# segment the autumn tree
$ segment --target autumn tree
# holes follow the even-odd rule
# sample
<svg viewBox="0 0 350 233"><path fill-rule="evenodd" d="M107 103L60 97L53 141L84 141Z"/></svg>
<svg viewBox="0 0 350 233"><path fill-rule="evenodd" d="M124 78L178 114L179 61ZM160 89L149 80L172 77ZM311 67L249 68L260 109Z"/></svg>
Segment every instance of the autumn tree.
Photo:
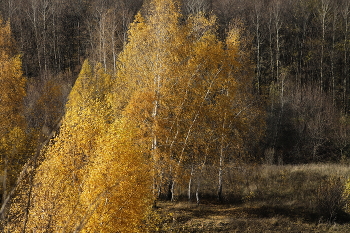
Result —
<svg viewBox="0 0 350 233"><path fill-rule="evenodd" d="M101 133L104 120L102 117L104 107L99 100L99 93L95 90L103 90L104 77L97 78L98 68L95 73L86 60L83 66L80 74L70 94L66 107L66 113L60 130L60 134L50 144L45 155L45 159L38 169L34 182L36 187L33 191L33 200L31 200L34 204L30 211L29 219L27 224L24 228L36 229L42 231L50 229L54 231L61 229L73 229L82 217L80 211L79 199L81 192L81 187L85 174L85 167L93 155L96 145L96 141ZM95 89L96 86L101 86L101 89ZM39 213L44 210L43 214Z"/></svg>
<svg viewBox="0 0 350 233"><path fill-rule="evenodd" d="M135 137L138 133L138 129L125 119L121 119L112 124L107 132L99 139L96 155L87 168L89 172L82 188L83 192L81 198L82 204L85 208L84 218L79 223L77 229L86 232L135 232L142 231L142 227L146 221L147 214L150 214L153 202L151 173L149 168L151 164L144 153L145 149L135 143Z"/></svg>
<svg viewBox="0 0 350 233"><path fill-rule="evenodd" d="M152 1L147 15L143 18L139 13L129 31L129 41L119 58L120 69L118 75L126 90L124 96L130 96L125 100L126 106L126 113L143 131L143 142L148 144L149 154L154 163L154 187L156 193L169 192L173 200L176 190L176 185L184 182L183 171L184 165L200 166L206 158L204 151L210 151L209 157L213 156L212 162L221 158L214 156L219 154L220 148L217 144L217 137L230 141L234 139L228 135L235 135L237 140L242 134L232 134L239 121L244 121L246 115L255 104L246 102L241 105L242 97L249 92L249 79L243 80L238 79L243 55L239 42L239 31L230 31L230 37L226 42L218 40L216 19L214 15L207 16L201 13L189 16L185 23L181 23L181 17L179 1ZM221 149L229 150L223 143ZM244 83L248 84L243 88L238 88ZM225 131L220 132L223 123ZM166 190L160 190L165 183ZM225 166L222 160L221 167ZM190 178L189 187L192 187ZM238 90L243 91L240 95Z"/></svg>
<svg viewBox="0 0 350 233"><path fill-rule="evenodd" d="M23 104L25 93L26 78L22 75L21 59L16 50L14 41L12 35L9 22L3 22L0 17L0 60L1 64L0 73L1 90L0 99L0 139L1 167L3 172L2 185L2 204L7 196L8 188L12 186L15 180L19 169L26 157L25 150L25 119L23 113L24 108Z"/></svg>
<svg viewBox="0 0 350 233"><path fill-rule="evenodd" d="M142 151L133 141L135 129L130 124L114 120L113 107L109 101L112 84L111 76L106 74L102 65L97 63L93 69L87 60L85 61L80 74L69 96L64 117L59 135L53 140L45 151L44 159L37 170L34 181L34 185L28 219L14 226L7 226L12 230L21 230L34 229L39 232L50 231L76 231L89 232L93 231L114 232L118 229L123 232L129 231L133 232L141 226L152 202L151 187L147 160Z"/></svg>
<svg viewBox="0 0 350 233"><path fill-rule="evenodd" d="M163 153L169 143L166 142L168 137L165 124L170 121L164 120L169 112L170 106L165 105L165 101L174 96L174 93L169 90L169 82L175 83L176 77L180 77L179 84L183 85L185 78L174 73L183 71L181 67L185 67L181 63L185 55L183 52L188 45L184 42L184 35L178 24L179 14L179 8L171 1L155 1L151 3L150 13L150 19L145 19L139 14L132 25L129 32L129 41L119 58L120 67L118 77L122 85L126 86L126 90L123 96L130 96L124 99L127 106L127 113L135 119L145 130L145 136L144 141L148 144L151 156L154 161L154 167L159 165L170 157L164 157ZM145 103L149 103L147 108L135 113L137 102L132 100L138 98L141 96ZM148 54L143 53L150 50ZM184 89L177 89L182 92ZM144 122L146 115L148 116Z"/></svg>

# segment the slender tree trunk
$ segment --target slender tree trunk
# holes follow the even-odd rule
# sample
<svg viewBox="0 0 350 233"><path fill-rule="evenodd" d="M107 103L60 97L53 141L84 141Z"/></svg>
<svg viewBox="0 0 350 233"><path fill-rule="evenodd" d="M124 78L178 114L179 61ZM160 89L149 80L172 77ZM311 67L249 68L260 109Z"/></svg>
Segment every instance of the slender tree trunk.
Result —
<svg viewBox="0 0 350 233"><path fill-rule="evenodd" d="M173 179L172 190L172 194L174 194L174 191L175 183L178 178L179 170L184 158L185 150L187 147L188 141L194 128L197 121L200 116L201 110L205 102L205 101L210 93L212 86L214 83L217 77L221 71L221 69L219 69L213 80L211 82L204 96L203 97L202 101L188 129L179 158L175 169L175 174ZM174 198L171 199L174 200Z"/></svg>
<svg viewBox="0 0 350 233"><path fill-rule="evenodd" d="M159 101L159 96L160 80L160 76L158 75L157 74L154 81L156 86L157 87L155 91L156 99L154 102L152 117L153 117L153 125L154 123L152 130L152 148L154 167L154 182L153 186L154 196L155 194L156 189L157 183L156 185L157 168L157 164L158 162L156 158L157 158L158 148L158 143L157 136L155 131L158 113Z"/></svg>
<svg viewBox="0 0 350 233"><path fill-rule="evenodd" d="M334 11L332 29L332 43L331 60L331 68L332 84L332 88L331 92L332 94L332 98L333 106L335 106L336 98L335 93L336 95L335 86L335 81L334 66L335 52L334 54L335 48L335 39L336 27L337 13L335 9Z"/></svg>
<svg viewBox="0 0 350 233"><path fill-rule="evenodd" d="M305 68L305 64L303 56L304 56L305 42L306 34L307 23L304 20L303 24L303 28L302 39L300 45L300 50L299 67L299 79L297 83L299 83L299 87L301 87L303 83L302 76L306 74L304 72Z"/></svg>
<svg viewBox="0 0 350 233"><path fill-rule="evenodd" d="M217 196L219 201L221 202L223 198L222 196L223 182L223 151L223 138L222 136L222 140L220 148L220 157L219 166L218 181L218 185Z"/></svg>
<svg viewBox="0 0 350 233"><path fill-rule="evenodd" d="M320 89L323 93L324 85L324 53L326 40L325 42L326 21L326 18L330 9L329 0L321 0L321 4L320 15L321 19L322 35L321 47L320 66Z"/></svg>
<svg viewBox="0 0 350 233"><path fill-rule="evenodd" d="M58 47L59 42L57 30L56 19L58 23L58 21L56 17L58 16L54 14L53 17L52 21L53 35L53 46L55 63L55 68L60 71L61 71L61 61L59 51L59 45Z"/></svg>
<svg viewBox="0 0 350 233"><path fill-rule="evenodd" d="M4 163L3 178L2 186L3 186L2 203L2 204L6 202L5 201L7 196L7 181L8 165L8 157L5 153L4 159Z"/></svg>
<svg viewBox="0 0 350 233"><path fill-rule="evenodd" d="M33 12L32 14L32 18L31 18L34 29L34 34L35 38L36 48L39 70L40 74L42 71L41 54L40 41L38 29L37 9L37 6L35 0L32 0L32 8Z"/></svg>
<svg viewBox="0 0 350 233"><path fill-rule="evenodd" d="M175 178L174 178L171 183L171 190L170 188L171 192L171 201L174 202L175 200L175 182L176 184Z"/></svg>
<svg viewBox="0 0 350 233"><path fill-rule="evenodd" d="M347 34L348 22L346 19L346 26L344 42L344 73L343 84L344 88L343 92L344 112L345 114L348 110L347 91L347 86L348 72L347 51L347 39L348 41Z"/></svg>
<svg viewBox="0 0 350 233"><path fill-rule="evenodd" d="M106 34L106 13L105 13L101 11L99 15L100 16L99 25L99 31L100 49L100 62L102 62L104 69L105 72L107 72L107 58L106 37L105 32Z"/></svg>
<svg viewBox="0 0 350 233"><path fill-rule="evenodd" d="M116 46L114 34L115 30L115 27L113 27L113 33L111 35L112 48L113 64L113 74L116 74L117 69L116 68L117 57L116 50Z"/></svg>
<svg viewBox="0 0 350 233"><path fill-rule="evenodd" d="M190 177L188 185L188 201L191 202L191 194L192 180L194 173L194 165L192 164L191 168Z"/></svg>
<svg viewBox="0 0 350 233"><path fill-rule="evenodd" d="M274 67L274 63L273 54L274 56L273 49L273 34L272 29L273 31L272 26L272 15L271 15L272 13L270 12L270 18L268 26L269 28L269 49L270 55L269 53L270 57L270 68L272 81L276 81L275 78L274 74L275 70Z"/></svg>
<svg viewBox="0 0 350 233"><path fill-rule="evenodd" d="M261 57L260 52L261 48L260 47L261 43L260 32L260 21L261 5L255 5L255 18L254 16L255 24L256 43L256 78L258 94L261 94L261 79ZM256 3L254 4L258 4L260 3Z"/></svg>
<svg viewBox="0 0 350 233"><path fill-rule="evenodd" d="M278 80L280 77L280 30L281 28L280 9L278 4L274 10L275 29L276 37L276 79Z"/></svg>
<svg viewBox="0 0 350 233"><path fill-rule="evenodd" d="M200 169L198 176L198 178L196 190L196 202L198 206L200 203L200 197L199 192L202 179L203 171L205 167L206 163L207 153L206 153L205 157Z"/></svg>
<svg viewBox="0 0 350 233"><path fill-rule="evenodd" d="M323 84L324 86L323 81L324 81L323 78L323 63L324 51L325 35L325 28L324 17L322 20L322 36L321 49L320 66L320 90L323 91Z"/></svg>
<svg viewBox="0 0 350 233"><path fill-rule="evenodd" d="M198 206L200 203L199 191L200 189L201 179L199 176L198 180L199 179L197 183L196 194L195 193L196 197L196 202Z"/></svg>
<svg viewBox="0 0 350 233"><path fill-rule="evenodd" d="M44 65L45 77L48 73L48 64L47 39L47 30L48 30L47 26L47 22L49 2L48 1L44 1L43 4L42 16L43 18L43 28L42 37L43 43L42 42L43 51Z"/></svg>
<svg viewBox="0 0 350 233"><path fill-rule="evenodd" d="M347 99L348 85L347 81L348 77L348 68L347 53L348 45L347 47L348 41L348 19L350 3L346 3L346 4L344 7L343 13L344 23L344 40L343 47L344 55L343 53L344 58L343 78L343 111L345 114L348 110L348 101Z"/></svg>
<svg viewBox="0 0 350 233"><path fill-rule="evenodd" d="M218 200L221 202L223 199L222 195L223 183L223 178L224 160L224 139L225 135L224 135L226 120L226 114L225 112L224 117L222 124L221 140L220 145L220 151L219 166L218 183L218 188L217 192Z"/></svg>

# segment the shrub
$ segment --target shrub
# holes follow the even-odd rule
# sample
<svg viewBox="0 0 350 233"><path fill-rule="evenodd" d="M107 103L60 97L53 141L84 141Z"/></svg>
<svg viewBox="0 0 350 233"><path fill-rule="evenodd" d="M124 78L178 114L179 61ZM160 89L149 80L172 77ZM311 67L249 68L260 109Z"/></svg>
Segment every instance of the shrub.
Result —
<svg viewBox="0 0 350 233"><path fill-rule="evenodd" d="M347 193L343 190L349 190L348 192L350 195L350 189L344 189L344 184L342 179L338 177L331 176L322 181L317 190L316 203L316 209L317 213L328 221L335 221L338 215L344 211L345 203L344 193ZM350 187L350 184L348 180L346 186Z"/></svg>
<svg viewBox="0 0 350 233"><path fill-rule="evenodd" d="M346 182L344 186L343 196L345 201L345 211L348 213L350 213L350 177Z"/></svg>

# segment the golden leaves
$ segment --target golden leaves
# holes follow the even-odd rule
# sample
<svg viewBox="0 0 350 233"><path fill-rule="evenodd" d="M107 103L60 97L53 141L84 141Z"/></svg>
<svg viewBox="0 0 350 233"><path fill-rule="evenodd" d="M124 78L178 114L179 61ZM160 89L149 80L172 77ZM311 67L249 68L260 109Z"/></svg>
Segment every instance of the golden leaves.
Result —
<svg viewBox="0 0 350 233"><path fill-rule="evenodd" d="M134 142L137 129L130 123L125 120L119 120L113 119L113 106L108 96L112 80L109 75L104 73L98 63L92 70L90 64L86 61L69 97L66 114L58 136L52 142L46 153L46 159L41 165L35 178L34 205L31 209L28 224L28 228L40 231L48 230L53 231L111 232L119 231L124 232L135 232L142 224L142 220L152 201L151 189L148 165L141 148Z"/></svg>
<svg viewBox="0 0 350 233"><path fill-rule="evenodd" d="M25 133L25 125L26 127L23 111L23 107L24 98L26 94L25 90L26 80L22 73L21 60L20 56L16 54L16 51L10 28L9 22L4 23L0 17L0 136L1 168L3 171L4 176L3 185L3 200L6 198L7 188L14 184L15 174L19 171L18 168L22 162L23 157L25 157L25 141L26 137Z"/></svg>
<svg viewBox="0 0 350 233"><path fill-rule="evenodd" d="M100 147L97 152L98 156L92 161L88 177L84 183L82 199L89 208L93 207L94 211L90 219L86 224L86 228L93 232L115 232L117 230L123 232L134 232L139 230L146 213L150 207L152 202L151 189L151 181L147 162L146 158L142 156L142 149L134 141L135 130L129 122L122 120L116 122L111 126L109 131L101 139ZM113 229L109 231L106 229Z"/></svg>
<svg viewBox="0 0 350 233"><path fill-rule="evenodd" d="M220 41L216 34L217 25L215 17L202 14L191 16L186 20L180 21L183 17L177 2L170 0L162 1L156 0L151 3L150 14L145 18L138 14L129 31L128 43L118 58L118 70L115 77L106 74L99 63L92 68L88 61L84 62L81 72L69 96L64 121L58 137L52 142L50 147L36 177L36 187L29 225L38 230L48 226L53 231L114 232L132 232L139 231L145 216L148 212L153 198L152 193L166 181L178 181L187 176L180 176L181 168L187 163L196 166L206 163L207 159L214 163L219 160L222 167L225 159L224 152L230 149L236 151L243 147L246 132L253 118L254 105L249 102L248 83L240 82L238 76L244 76L240 69L245 65L249 66L249 60L241 57L239 31L230 31L226 41Z"/></svg>

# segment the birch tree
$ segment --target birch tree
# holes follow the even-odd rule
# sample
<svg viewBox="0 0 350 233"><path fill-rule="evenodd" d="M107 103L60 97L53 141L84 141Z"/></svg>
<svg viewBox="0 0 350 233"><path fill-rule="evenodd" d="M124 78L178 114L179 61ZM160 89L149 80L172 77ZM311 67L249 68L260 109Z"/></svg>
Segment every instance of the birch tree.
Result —
<svg viewBox="0 0 350 233"><path fill-rule="evenodd" d="M331 8L331 2L328 0L321 0L317 10L318 15L322 32L321 35L321 45L320 64L320 89L323 90L324 86L324 81L325 83L324 76L325 71L324 64L325 57L326 39L326 35L328 23L329 20L328 20Z"/></svg>
<svg viewBox="0 0 350 233"><path fill-rule="evenodd" d="M161 193L164 182L171 199L175 199L176 186L183 182L183 169L185 165L200 166L205 160L204 152L213 139L212 135L218 135L220 121L225 118L225 114L233 116L233 103L236 102L238 108L244 108L237 111L235 120L239 121L243 115L237 112L248 112L248 108L238 105L240 96L236 96L238 72L242 58L238 42L238 31L232 31L232 37L225 43L217 38L217 28L216 17L212 15L207 16L203 13L190 15L184 23L180 22L181 17L178 1L153 1L147 17L137 16L129 31L129 41L119 58L120 70L118 74L120 85L125 85L123 96L131 96L125 99L126 113L143 131L143 142L148 144L149 153L154 163L154 193ZM225 134L232 131L232 123L225 124ZM188 186L191 190L191 177ZM251 83L248 79L241 82ZM214 156L217 151L209 155ZM233 140L226 135L228 140ZM250 69L248 63L246 69ZM226 127L230 128L227 132Z"/></svg>
<svg viewBox="0 0 350 233"><path fill-rule="evenodd" d="M0 17L0 84L1 82L0 89L0 143L1 167L3 172L2 187L2 202L3 204L7 196L8 189L14 182L19 166L24 163L22 160L25 156L24 151L25 130L24 105L26 78L22 75L21 58L17 53L11 31L9 22L3 22Z"/></svg>
<svg viewBox="0 0 350 233"><path fill-rule="evenodd" d="M89 62L85 62L81 72L69 96L65 114L59 135L52 141L47 150L44 160L38 169L34 180L33 199L31 200L32 206L29 212L29 218L24 230L29 229L35 229L38 231L44 231L46 230L59 231L66 229L73 229L82 217L82 212L79 200L81 192L81 186L86 174L85 168L87 164L93 156L96 149L97 140L104 127L105 105L103 105L103 100L99 101L100 93L95 90L103 90L103 86L97 82L103 83L105 77L100 77L97 79L98 70L93 71L88 63ZM98 86L102 87L97 89Z"/></svg>

